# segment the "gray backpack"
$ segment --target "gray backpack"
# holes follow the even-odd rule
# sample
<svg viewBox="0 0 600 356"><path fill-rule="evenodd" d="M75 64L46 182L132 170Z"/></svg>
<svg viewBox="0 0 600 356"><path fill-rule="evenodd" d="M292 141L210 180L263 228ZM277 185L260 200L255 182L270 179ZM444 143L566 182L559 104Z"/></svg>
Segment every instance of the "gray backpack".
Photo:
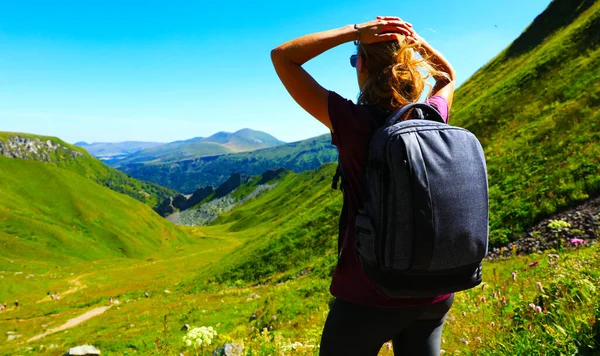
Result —
<svg viewBox="0 0 600 356"><path fill-rule="evenodd" d="M426 104L409 104L394 113L372 137L366 170L366 200L356 219L356 246L363 271L371 282L386 295L394 297L430 297L472 288L480 284L482 275L481 262L487 253L488 243L488 187L486 165L483 150L477 138L469 131L446 124L437 110ZM410 110L414 119L398 122Z"/></svg>

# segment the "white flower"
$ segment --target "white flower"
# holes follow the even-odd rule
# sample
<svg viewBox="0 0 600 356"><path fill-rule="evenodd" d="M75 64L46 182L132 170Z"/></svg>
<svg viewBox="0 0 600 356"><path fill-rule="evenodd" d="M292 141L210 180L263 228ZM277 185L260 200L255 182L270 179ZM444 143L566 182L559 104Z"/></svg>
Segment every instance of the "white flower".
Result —
<svg viewBox="0 0 600 356"><path fill-rule="evenodd" d="M212 327L207 327L204 326L200 327L191 328L188 332L183 338L183 342L187 347L191 347L192 345L197 348L205 346L211 345L213 340L217 335L217 331Z"/></svg>

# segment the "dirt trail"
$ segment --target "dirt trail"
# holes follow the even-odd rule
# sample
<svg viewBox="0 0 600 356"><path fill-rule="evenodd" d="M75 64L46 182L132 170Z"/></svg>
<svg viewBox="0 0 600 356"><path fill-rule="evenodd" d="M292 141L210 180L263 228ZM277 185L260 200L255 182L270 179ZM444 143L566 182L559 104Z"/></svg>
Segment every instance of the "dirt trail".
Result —
<svg viewBox="0 0 600 356"><path fill-rule="evenodd" d="M85 276L93 274L91 273L86 273L88 274L81 275L76 278L69 281L70 284L74 284L75 286L66 291L62 292L61 293L62 296L70 294L87 287L87 285L84 285L78 280ZM37 301L36 303L40 303L44 302L53 301L51 297L47 296Z"/></svg>
<svg viewBox="0 0 600 356"><path fill-rule="evenodd" d="M33 337L27 340L27 342L31 342L42 338L48 335L67 329L71 328L94 317L103 313L113 305L110 306L98 307L87 312L75 318L71 319L64 324L56 328L48 330L42 334Z"/></svg>

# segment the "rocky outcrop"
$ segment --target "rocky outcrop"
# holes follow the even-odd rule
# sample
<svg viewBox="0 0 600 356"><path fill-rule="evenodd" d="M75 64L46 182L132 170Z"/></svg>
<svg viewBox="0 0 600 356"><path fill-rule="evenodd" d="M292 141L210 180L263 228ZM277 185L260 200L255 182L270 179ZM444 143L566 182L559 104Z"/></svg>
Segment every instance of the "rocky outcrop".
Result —
<svg viewBox="0 0 600 356"><path fill-rule="evenodd" d="M12 158L32 160L47 162L51 162L55 161L75 158L83 156L83 154L75 150L73 150L49 139L44 141L39 138L32 138L16 135L7 139L6 141L0 140L0 155Z"/></svg>
<svg viewBox="0 0 600 356"><path fill-rule="evenodd" d="M518 239L504 247L493 248L489 253L487 257L493 259L503 257L508 257L514 254L522 254L539 253L548 250L593 243L600 236L600 197L596 197L560 213L556 214L550 218L543 220L531 228L522 236ZM558 227L551 224L554 221L563 221L562 227ZM569 242L574 241L583 240L575 244Z"/></svg>
<svg viewBox="0 0 600 356"><path fill-rule="evenodd" d="M177 211L173 205L173 197L168 197L161 203L156 207L154 209L158 214L164 217L174 213Z"/></svg>
<svg viewBox="0 0 600 356"><path fill-rule="evenodd" d="M239 187L241 185L249 180L249 176L243 174L237 173L233 173L228 180L221 184L217 189L215 193L216 198L220 198L223 197Z"/></svg>
<svg viewBox="0 0 600 356"><path fill-rule="evenodd" d="M215 190L213 186L206 186L196 190L190 198L188 199L187 203L188 207L192 207L199 203L210 195L215 192Z"/></svg>
<svg viewBox="0 0 600 356"><path fill-rule="evenodd" d="M272 170L268 170L263 173L261 178L258 184L263 184L267 183L272 180L275 179L279 178L286 174L290 172L292 172L288 170L283 168L278 168L280 169Z"/></svg>

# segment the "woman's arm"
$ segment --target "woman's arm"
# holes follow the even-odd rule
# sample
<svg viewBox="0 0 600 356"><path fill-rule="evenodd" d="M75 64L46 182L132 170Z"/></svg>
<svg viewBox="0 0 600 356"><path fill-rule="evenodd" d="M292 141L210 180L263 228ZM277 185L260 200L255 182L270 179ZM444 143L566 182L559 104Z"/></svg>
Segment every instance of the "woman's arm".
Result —
<svg viewBox="0 0 600 356"><path fill-rule="evenodd" d="M445 98L448 104L448 110L450 110L452 103L455 86L455 73L453 68L443 55L434 49L421 37L415 34L416 41L420 44L419 48L422 55L429 59L430 64L437 70L447 74L447 76L434 76L435 84L432 90L432 94L441 96Z"/></svg>
<svg viewBox="0 0 600 356"><path fill-rule="evenodd" d="M310 114L332 130L332 126L329 118L327 98L328 92L320 85L301 67L304 63L324 52L343 43L358 39L365 43L372 43L396 39L397 33L410 35L410 25L397 18L393 20L379 19L354 26L350 25L335 29L303 36L280 45L271 51L271 58L276 71L280 79L294 100Z"/></svg>

